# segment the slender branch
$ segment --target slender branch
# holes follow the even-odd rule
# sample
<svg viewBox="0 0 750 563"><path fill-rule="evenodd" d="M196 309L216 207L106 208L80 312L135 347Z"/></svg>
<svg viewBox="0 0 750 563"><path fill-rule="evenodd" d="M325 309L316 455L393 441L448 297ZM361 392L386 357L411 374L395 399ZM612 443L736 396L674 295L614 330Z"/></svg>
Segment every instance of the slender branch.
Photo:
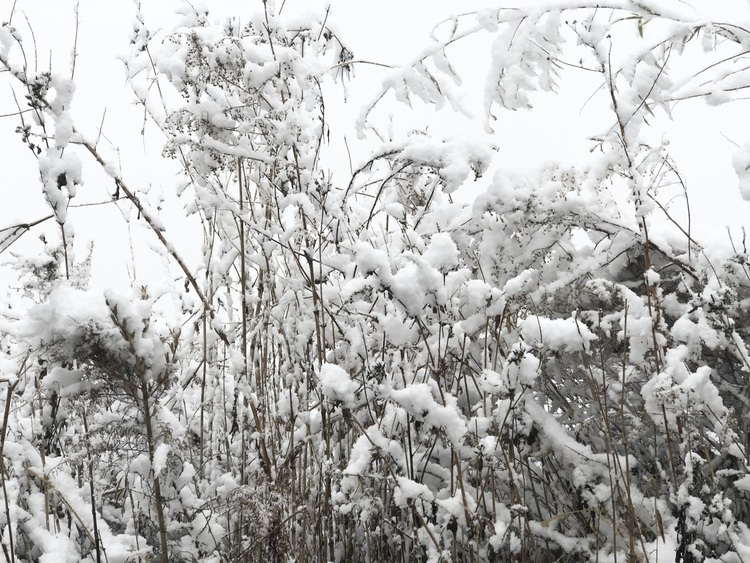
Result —
<svg viewBox="0 0 750 563"><path fill-rule="evenodd" d="M167 240L163 233L163 229L155 220L151 215L148 209L144 206L131 188L118 176L114 176L114 180L118 188L133 204L167 251L177 263L196 292L204 307L213 316L212 307L199 286L194 276L184 261L173 246ZM105 170L109 170L109 165L98 152L96 148L87 141L80 142Z"/></svg>

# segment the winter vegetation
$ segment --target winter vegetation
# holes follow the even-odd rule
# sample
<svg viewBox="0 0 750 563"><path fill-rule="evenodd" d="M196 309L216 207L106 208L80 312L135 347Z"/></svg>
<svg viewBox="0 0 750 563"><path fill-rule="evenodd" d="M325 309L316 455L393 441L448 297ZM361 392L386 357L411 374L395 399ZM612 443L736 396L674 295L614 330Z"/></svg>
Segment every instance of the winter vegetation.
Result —
<svg viewBox="0 0 750 563"><path fill-rule="evenodd" d="M419 55L383 72L382 85L354 124L329 117L362 63L347 47L346 31L327 27L328 12L302 17L278 1L247 1L242 18L225 22L186 2L168 28L156 28L138 11L125 68L129 87L162 141L164 166L179 167L178 183L144 189L132 183L97 130L81 130L73 120L75 74L44 70L18 12L0 28L2 83L16 93L15 117L1 120L38 159L38 182L52 213L42 255L16 252L14 243L35 225L0 225L0 247L18 279L0 303L0 544L5 562L428 562L591 561L750 562L750 256L743 236L728 237L726 253L708 253L693 233L685 182L661 129L677 103L734 104L740 117L749 80L749 22L720 20L699 0L548 0L463 14L445 22ZM480 138L441 137L423 129L390 136L378 110L384 104L400 104L403 113L433 107L482 121L489 138L509 112L530 112L538 96L553 96L568 73L586 74L605 108L587 163L545 161L531 175L497 163L497 150ZM180 273L173 281L132 284L131 292L91 289L88 256L75 256L71 202L94 168L107 174L110 204L130 208L149 231L155 255ZM202 229L200 268L189 265L153 204L155 191L177 189L187 217ZM452 47L477 35L489 41L483 107L466 107ZM369 143L371 155L344 178L330 175L332 141L348 129L349 143ZM742 195L750 200L750 146L738 148L734 161Z"/></svg>

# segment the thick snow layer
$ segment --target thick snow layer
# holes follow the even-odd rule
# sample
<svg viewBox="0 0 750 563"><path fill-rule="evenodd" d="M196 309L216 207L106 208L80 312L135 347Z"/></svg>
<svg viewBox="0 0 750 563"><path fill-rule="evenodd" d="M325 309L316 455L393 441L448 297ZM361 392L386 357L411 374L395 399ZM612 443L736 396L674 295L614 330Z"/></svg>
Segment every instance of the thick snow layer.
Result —
<svg viewBox="0 0 750 563"><path fill-rule="evenodd" d="M34 338L39 342L54 342L63 341L73 346L77 343L83 328L90 322L106 325L110 322L109 311L101 294L95 291L83 291L64 284L55 288L51 293L46 303L37 305L30 310L28 317L19 322L19 332L23 335Z"/></svg>
<svg viewBox="0 0 750 563"><path fill-rule="evenodd" d="M431 238L424 256L425 259L431 266L444 273L457 267L459 251L452 239L448 233L436 233Z"/></svg>
<svg viewBox="0 0 750 563"><path fill-rule="evenodd" d="M433 500L433 495L429 488L423 484L414 481L405 477L397 477L397 486L394 492L394 498L396 505L402 508L406 508L417 499L429 502Z"/></svg>
<svg viewBox="0 0 750 563"><path fill-rule="evenodd" d="M532 315L523 320L519 325L519 331L527 343L535 345L541 345L553 351L573 352L586 350L590 341L597 340L597 336L592 333L587 326L573 317L562 319L551 319Z"/></svg>
<svg viewBox="0 0 750 563"><path fill-rule="evenodd" d="M402 389L391 389L387 395L395 402L407 410L412 416L444 431L454 445L458 447L461 443L462 438L466 432L466 422L459 413L455 405L456 399L450 396L450 401L443 405L438 404L429 385L422 383L408 386Z"/></svg>
<svg viewBox="0 0 750 563"><path fill-rule="evenodd" d="M346 408L354 408L359 402L354 393L360 388L360 384L352 380L346 371L342 368L334 364L326 363L321 367L320 374L320 378L321 390L327 398L337 404L341 404Z"/></svg>

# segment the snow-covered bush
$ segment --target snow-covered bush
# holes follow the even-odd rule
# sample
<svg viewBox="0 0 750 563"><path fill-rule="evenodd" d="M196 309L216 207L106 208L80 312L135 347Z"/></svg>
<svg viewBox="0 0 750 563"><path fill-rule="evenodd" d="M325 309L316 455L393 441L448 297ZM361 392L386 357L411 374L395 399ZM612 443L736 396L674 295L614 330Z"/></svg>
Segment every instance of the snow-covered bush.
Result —
<svg viewBox="0 0 750 563"><path fill-rule="evenodd" d="M446 48L470 34L487 34L492 43L484 109L487 130L503 111L527 108L538 91L554 91L569 48L597 78L609 105L589 163L548 162L532 175L499 165L482 184L495 159L493 146L417 132L381 143L344 184L332 180L323 163L330 146L326 100L353 56L326 26L327 13L300 21L263 1L263 9L223 25L186 4L173 30L150 31L138 13L127 70L133 92L166 139L163 156L180 163L179 195L205 229L201 268L191 272L148 203L73 125L67 109L73 86L49 73L34 74L21 62L19 34L10 24L0 29L0 62L27 91L27 105L37 118L18 132L39 159L42 187L60 228L61 246L22 266L25 292L4 304L1 328L3 398L1 543L7 560L210 561L506 561L520 560L741 561L750 554L748 450L748 253L744 247L720 259L709 257L671 214L667 203L682 177L651 123L667 117L675 100L701 96L727 103L748 73L735 67L750 42L747 30L659 2L548 3L464 15L415 62L392 70L377 99L462 107ZM136 285L128 295L86 289L87 262L75 262L66 207L82 180L80 159L89 157L103 167L186 277L173 285ZM377 114L369 105L357 125L365 136ZM480 191L469 205L456 195L468 189ZM748 174L741 155L735 161L742 183ZM696 56L692 44L702 40L705 53Z"/></svg>

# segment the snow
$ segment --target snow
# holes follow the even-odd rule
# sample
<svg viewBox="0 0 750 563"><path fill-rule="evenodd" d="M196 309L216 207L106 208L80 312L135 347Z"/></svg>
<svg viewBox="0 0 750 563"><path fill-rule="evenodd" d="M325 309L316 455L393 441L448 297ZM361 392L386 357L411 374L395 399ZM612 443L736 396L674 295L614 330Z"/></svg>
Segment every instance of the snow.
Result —
<svg viewBox="0 0 750 563"><path fill-rule="evenodd" d="M408 386L402 389L390 389L387 394L392 400L407 410L412 416L444 431L454 445L459 446L466 431L466 422L461 416L456 408L455 398L443 405L438 404L429 385L423 383Z"/></svg>
<svg viewBox="0 0 750 563"><path fill-rule="evenodd" d="M63 148L69 145L73 132L73 121L71 113L68 111L63 111L57 118L55 129L55 143L58 148Z"/></svg>
<svg viewBox="0 0 750 563"><path fill-rule="evenodd" d="M154 453L154 458L152 466L153 471L155 476L158 477L166 466L167 459L171 449L170 445L165 443L160 443L157 447Z"/></svg>
<svg viewBox="0 0 750 563"><path fill-rule="evenodd" d="M396 315L389 315L380 317L379 321L383 328L383 332L390 343L398 347L403 347L414 343L418 340L419 336L416 324L412 320L407 320Z"/></svg>
<svg viewBox="0 0 750 563"><path fill-rule="evenodd" d="M596 340L597 336L591 332L587 326L573 317L565 319L552 319L536 316L528 316L519 325L519 332L527 343L534 345L541 345L552 351L558 351L573 352L587 350L590 342Z"/></svg>
<svg viewBox="0 0 750 563"><path fill-rule="evenodd" d="M59 366L54 366L43 379L43 384L45 388L51 389L63 396L70 395L76 395L85 390L90 386L82 382L83 374L81 370L75 369L65 369Z"/></svg>
<svg viewBox="0 0 750 563"><path fill-rule="evenodd" d="M750 492L750 475L746 475L741 478L734 481L733 485L737 488L746 492Z"/></svg>
<svg viewBox="0 0 750 563"><path fill-rule="evenodd" d="M737 176L739 183L738 185L740 193L745 201L750 201L750 143L748 143L735 153L733 161L734 170Z"/></svg>
<svg viewBox="0 0 750 563"><path fill-rule="evenodd" d="M467 514L474 514L476 510L475 500L470 496L457 494L450 498L437 500L437 504L447 512L444 518L446 521L453 517L463 526L467 525L466 518ZM465 498L466 504L463 503Z"/></svg>
<svg viewBox="0 0 750 563"><path fill-rule="evenodd" d="M354 408L359 402L355 394L360 387L358 383L352 380L344 369L336 365L328 363L324 363L321 367L319 378L320 378L321 390L326 397L336 404L340 404L345 408Z"/></svg>
<svg viewBox="0 0 750 563"><path fill-rule="evenodd" d="M59 340L68 341L70 345L75 345L79 334L88 322L108 324L109 318L109 312L101 295L94 291L83 291L75 289L68 285L60 285L51 292L46 303L37 305L31 309L27 318L21 321L18 329L21 334L33 337L41 342L45 341L54 342Z"/></svg>
<svg viewBox="0 0 750 563"><path fill-rule="evenodd" d="M446 273L451 270L455 269L458 265L459 250L448 233L436 233L431 237L426 251L423 256L426 261L434 268L438 270L442 273Z"/></svg>
<svg viewBox="0 0 750 563"><path fill-rule="evenodd" d="M350 475L355 476L363 474L368 466L371 458L372 446L368 436L364 435L361 435L354 444L351 450L349 458L349 463L344 472L345 475Z"/></svg>
<svg viewBox="0 0 750 563"><path fill-rule="evenodd" d="M698 319L697 322L683 316L676 320L670 331L673 338L678 341L686 343L690 349L694 349L699 346L704 345L710 348L715 348L720 344L721 340L718 332L707 323L705 318Z"/></svg>
<svg viewBox="0 0 750 563"><path fill-rule="evenodd" d="M429 488L423 484L414 481L405 477L397 477L397 486L394 492L394 500L397 506L404 508L408 508L417 499L429 502L433 500L433 495Z"/></svg>

